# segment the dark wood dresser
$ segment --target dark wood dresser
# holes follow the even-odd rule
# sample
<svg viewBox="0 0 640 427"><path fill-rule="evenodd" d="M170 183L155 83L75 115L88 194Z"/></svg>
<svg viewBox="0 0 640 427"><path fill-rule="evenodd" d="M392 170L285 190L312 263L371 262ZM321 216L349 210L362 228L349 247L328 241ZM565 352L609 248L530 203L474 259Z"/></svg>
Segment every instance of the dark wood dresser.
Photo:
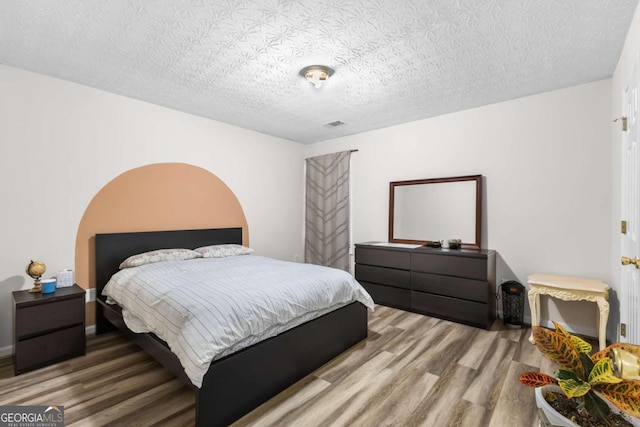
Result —
<svg viewBox="0 0 640 427"><path fill-rule="evenodd" d="M73 287L55 289L55 293L47 294L18 291L13 292L14 344L14 370L16 375L55 363L62 360L85 354L86 348L85 317L85 290L75 284Z"/></svg>
<svg viewBox="0 0 640 427"><path fill-rule="evenodd" d="M496 265L495 250L461 250L437 249L424 247L414 248L378 245L371 243L355 244L355 277L368 291L376 303L484 328L489 329L495 319L496 303Z"/></svg>

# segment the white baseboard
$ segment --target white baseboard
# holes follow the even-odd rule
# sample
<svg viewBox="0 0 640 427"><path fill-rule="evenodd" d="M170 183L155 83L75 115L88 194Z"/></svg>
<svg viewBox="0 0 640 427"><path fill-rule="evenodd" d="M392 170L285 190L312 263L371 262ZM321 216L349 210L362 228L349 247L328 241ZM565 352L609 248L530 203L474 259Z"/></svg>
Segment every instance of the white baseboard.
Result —
<svg viewBox="0 0 640 427"><path fill-rule="evenodd" d="M13 354L13 346L11 345L9 346L8 346L0 348L0 358L9 356Z"/></svg>
<svg viewBox="0 0 640 427"><path fill-rule="evenodd" d="M96 301L96 288L91 288L86 290L86 295L85 300L87 303Z"/></svg>

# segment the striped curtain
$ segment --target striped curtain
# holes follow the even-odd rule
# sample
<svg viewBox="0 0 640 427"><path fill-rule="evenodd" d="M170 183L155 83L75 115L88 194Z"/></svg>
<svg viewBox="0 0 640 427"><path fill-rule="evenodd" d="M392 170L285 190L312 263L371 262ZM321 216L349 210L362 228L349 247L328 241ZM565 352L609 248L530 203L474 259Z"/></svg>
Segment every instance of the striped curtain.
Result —
<svg viewBox="0 0 640 427"><path fill-rule="evenodd" d="M350 203L349 184L350 150L337 153L306 159L306 198L305 221L305 262L332 267L348 271L350 267L349 250Z"/></svg>

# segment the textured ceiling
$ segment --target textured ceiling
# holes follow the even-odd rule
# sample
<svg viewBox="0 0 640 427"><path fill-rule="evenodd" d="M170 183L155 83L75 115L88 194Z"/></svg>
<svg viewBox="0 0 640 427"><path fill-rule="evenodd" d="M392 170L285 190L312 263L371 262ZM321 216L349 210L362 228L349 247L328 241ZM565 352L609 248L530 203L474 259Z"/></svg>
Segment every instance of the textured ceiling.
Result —
<svg viewBox="0 0 640 427"><path fill-rule="evenodd" d="M2 64L37 72L295 141L308 143L370 130L527 95L611 77L621 51L638 0L401 0L192 0L117 0L0 0L0 60ZM318 63L334 67L336 73L318 90L298 75L302 67ZM345 124L333 128L326 123L340 120Z"/></svg>

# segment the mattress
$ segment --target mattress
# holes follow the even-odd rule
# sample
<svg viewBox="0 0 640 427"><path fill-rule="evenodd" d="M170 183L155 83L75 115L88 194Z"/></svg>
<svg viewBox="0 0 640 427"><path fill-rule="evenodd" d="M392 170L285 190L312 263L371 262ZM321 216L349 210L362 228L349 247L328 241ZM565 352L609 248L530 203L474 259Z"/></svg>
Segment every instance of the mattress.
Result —
<svg viewBox="0 0 640 427"><path fill-rule="evenodd" d="M242 255L223 258L201 258L184 261L165 261L121 270L112 277L103 290L108 302L122 307L123 318L128 328L137 333L152 332L165 341L180 361L187 375L195 386L200 387L211 362L358 300L372 311L374 302L361 285L348 272L321 266L281 261L253 255Z"/></svg>

